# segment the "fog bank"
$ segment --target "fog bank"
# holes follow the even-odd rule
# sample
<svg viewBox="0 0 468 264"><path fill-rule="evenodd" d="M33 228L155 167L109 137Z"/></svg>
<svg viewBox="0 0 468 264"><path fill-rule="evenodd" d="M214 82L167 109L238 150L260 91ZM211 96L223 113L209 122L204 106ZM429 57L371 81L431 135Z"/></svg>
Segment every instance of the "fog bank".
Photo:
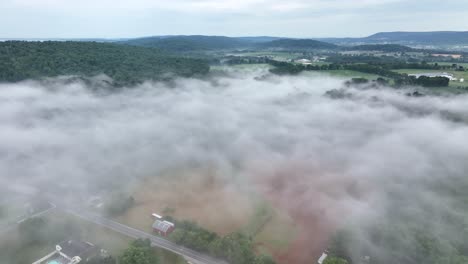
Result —
<svg viewBox="0 0 468 264"><path fill-rule="evenodd" d="M410 97L405 94L409 91L382 87L374 88L346 87L340 79L304 76L257 78L262 72L242 72L206 80L180 79L171 84L148 83L114 92L104 92L79 81L69 83L59 79L46 82L28 82L0 85L0 185L15 187L28 185L47 186L52 182L92 191L106 186L125 186L145 177L157 177L160 172L169 168L197 166L212 166L228 183L235 183L243 188L264 194L278 206L289 211L300 225L317 222L302 230L310 239L305 241L304 256L298 256L298 261L311 257L311 252L322 251L334 229L343 226L352 226L359 239L351 250L354 257L381 254L383 260L391 250L372 240L367 227L393 219L393 207L403 214L398 220L409 219L411 224L424 222L426 230L437 233L438 237L450 238L454 230L444 220L428 221L441 218L450 213L461 214L456 200L438 187L462 181L468 172L468 96L426 97ZM325 96L326 91L344 89L346 96L338 99ZM445 208L442 213L432 207ZM321 242L314 246L314 239Z"/></svg>

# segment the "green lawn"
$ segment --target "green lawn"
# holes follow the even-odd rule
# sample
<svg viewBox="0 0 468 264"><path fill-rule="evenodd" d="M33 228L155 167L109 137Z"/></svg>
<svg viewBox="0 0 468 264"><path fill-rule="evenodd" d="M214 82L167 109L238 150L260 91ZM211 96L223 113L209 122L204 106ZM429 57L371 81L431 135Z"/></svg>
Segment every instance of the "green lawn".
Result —
<svg viewBox="0 0 468 264"><path fill-rule="evenodd" d="M19 218L25 215L27 211L26 210L25 203L26 205L26 200L22 199L14 199L14 200L0 204L0 226L6 225L9 224L16 222Z"/></svg>
<svg viewBox="0 0 468 264"><path fill-rule="evenodd" d="M274 214L274 209L266 201L262 201L257 204L255 208L255 212L252 215L247 225L243 228L242 232L248 236L251 237L257 236L256 235L261 232L268 222L270 222Z"/></svg>
<svg viewBox="0 0 468 264"><path fill-rule="evenodd" d="M71 238L90 242L98 246L107 250L113 256L118 257L128 246L133 239L108 229L83 220L59 211L53 211L42 218L47 220L49 226L57 227L57 233L64 228L67 230L74 230L75 235ZM0 263L17 264L29 264L38 259L46 255L55 249L55 245L68 238L58 238L54 235L50 235L49 239L39 244L23 246L20 242L16 228L0 238ZM185 260L181 257L171 252L157 248L155 248L155 252L159 257L162 264L186 264Z"/></svg>
<svg viewBox="0 0 468 264"><path fill-rule="evenodd" d="M365 78L370 80L374 80L382 76L377 75L373 74L363 73L355 71L347 70L327 70L325 71L313 71L311 72L318 73L322 73L330 76L337 77L345 78L349 79L354 78Z"/></svg>

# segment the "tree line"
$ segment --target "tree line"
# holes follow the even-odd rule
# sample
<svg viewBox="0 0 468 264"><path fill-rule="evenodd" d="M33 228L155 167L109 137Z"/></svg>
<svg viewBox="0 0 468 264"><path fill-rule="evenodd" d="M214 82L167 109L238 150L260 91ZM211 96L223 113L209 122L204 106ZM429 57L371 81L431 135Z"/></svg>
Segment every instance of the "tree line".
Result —
<svg viewBox="0 0 468 264"><path fill-rule="evenodd" d="M232 264L275 264L274 260L267 256L263 255L257 256L254 251L252 238L248 237L242 233L236 232L222 237L215 233L204 229L194 222L188 221L178 221L170 217L165 217L170 221L176 224L177 228L170 234L169 239L176 243L198 251L206 253L225 260Z"/></svg>
<svg viewBox="0 0 468 264"><path fill-rule="evenodd" d="M403 74L393 71L393 69L410 68L421 69L433 69L439 66L421 63L420 64L414 63L375 64L340 64L334 63L326 65L304 65L270 60L269 62L274 68L269 70L271 73L279 75L292 74L292 75L301 73L303 71L313 71L336 70L350 70L364 73L373 74L389 78L394 80L396 86L411 85L418 85L426 87L445 87L449 85L449 79L445 77L433 77L421 76L417 78L414 76L410 76L407 74Z"/></svg>

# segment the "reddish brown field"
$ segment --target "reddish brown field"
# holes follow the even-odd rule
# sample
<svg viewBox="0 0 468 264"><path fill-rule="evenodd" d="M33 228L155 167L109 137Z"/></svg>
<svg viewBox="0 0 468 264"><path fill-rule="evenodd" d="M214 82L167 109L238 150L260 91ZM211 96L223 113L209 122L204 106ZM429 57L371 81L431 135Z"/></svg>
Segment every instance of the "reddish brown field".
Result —
<svg viewBox="0 0 468 264"><path fill-rule="evenodd" d="M290 245L287 251L274 254L275 259L282 264L292 263L299 264L314 263L328 246L330 238L339 225L343 223L343 219L349 209L345 202L365 193L365 184L358 183L349 178L339 174L326 172L313 167L309 164L291 163L278 170L257 172L257 185L260 191L275 207L288 213L292 219L297 230L296 238Z"/></svg>
<svg viewBox="0 0 468 264"><path fill-rule="evenodd" d="M181 220L191 220L196 222L202 226L221 235L225 235L232 232L237 231L247 224L254 210L254 204L246 194L241 191L232 184L227 184L220 175L217 175L216 171L206 169L182 170L168 172L163 175L146 179L133 193L137 205L132 208L122 217L119 220L144 230L150 231L152 222L151 213L157 213L162 215L167 214Z"/></svg>
<svg viewBox="0 0 468 264"><path fill-rule="evenodd" d="M221 235L242 230L255 218L256 197L263 197L274 209L274 216L254 239L257 251L263 253L269 253L281 264L306 264L314 263L328 246L330 238L338 226L342 224L351 207L346 202L362 198L368 189L364 181L356 182L354 177L347 177L333 171L322 170L309 164L290 162L286 164L275 164L274 168L263 166L259 169L250 167L247 174L252 176L247 183L235 184L232 179L227 179L216 170L209 168L171 171L159 176L149 178L134 191L136 205L118 220L144 230L151 231L151 213L166 214L167 209L171 209L167 214L181 220L192 220L204 227Z"/></svg>

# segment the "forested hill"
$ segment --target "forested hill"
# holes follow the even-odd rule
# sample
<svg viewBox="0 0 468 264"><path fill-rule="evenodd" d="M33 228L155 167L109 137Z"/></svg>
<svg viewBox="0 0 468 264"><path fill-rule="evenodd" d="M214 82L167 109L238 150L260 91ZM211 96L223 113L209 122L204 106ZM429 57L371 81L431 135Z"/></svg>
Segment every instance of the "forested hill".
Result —
<svg viewBox="0 0 468 264"><path fill-rule="evenodd" d="M291 49L337 49L338 47L336 45L320 41L308 39L277 39L279 40L274 40L272 41L259 44L260 47L267 48Z"/></svg>
<svg viewBox="0 0 468 264"><path fill-rule="evenodd" d="M121 43L124 44L147 47L155 47L166 51L173 52L201 51L231 49L245 47L250 45L250 42L239 39L221 36L206 36L196 35L194 36L178 36L156 37L148 37L128 40Z"/></svg>
<svg viewBox="0 0 468 264"><path fill-rule="evenodd" d="M345 50L358 51L372 51L391 52L406 52L417 51L417 50L410 47L405 46L396 44L369 44L367 45L360 45L348 47L344 47L343 49Z"/></svg>
<svg viewBox="0 0 468 264"><path fill-rule="evenodd" d="M260 50L265 49L282 49L297 50L336 49L337 45L310 39L293 39L269 37L240 37L208 36L163 36L159 37L149 37L129 40L121 42L121 44L149 47L155 47L170 52L212 51L217 50L248 49Z"/></svg>
<svg viewBox="0 0 468 264"><path fill-rule="evenodd" d="M28 79L34 79L64 75L93 76L99 74L105 74L114 79L116 85L131 85L147 80L159 80L174 76L182 76L187 77L209 73L209 66L206 61L189 58L184 58L172 56L156 49L106 43L86 42L59 42L51 41L41 42L7 41L0 43L0 82L13 82Z"/></svg>

